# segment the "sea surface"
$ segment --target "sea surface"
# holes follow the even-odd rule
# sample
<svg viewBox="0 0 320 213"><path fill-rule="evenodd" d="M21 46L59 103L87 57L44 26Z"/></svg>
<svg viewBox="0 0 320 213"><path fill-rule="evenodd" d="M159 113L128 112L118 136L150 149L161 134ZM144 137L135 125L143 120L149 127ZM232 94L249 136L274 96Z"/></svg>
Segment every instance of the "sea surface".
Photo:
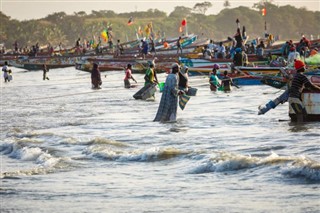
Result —
<svg viewBox="0 0 320 213"><path fill-rule="evenodd" d="M129 213L134 212L155 213L180 212L178 213L236 212L273 213L277 212L300 213L320 213L320 122L297 124L289 122L288 103L283 104L263 115L257 115L259 105L263 105L282 93L278 90L265 85L243 86L228 93L219 92L214 93L209 90L208 77L203 75L190 77L190 86L198 88L197 95L191 98L183 111L178 108L178 120L174 123L165 123L153 122L159 105L161 94L158 90L153 101L134 100L133 96L143 85L143 74L133 74L138 81L137 88L125 89L123 83L124 71L102 72L102 90L91 90L90 73L76 70L72 68L52 69L48 72L49 81L42 80L42 71L29 71L13 68L13 81L5 84L1 77L1 130L0 147L1 161L0 212L25 212L29 213L70 212L82 213L87 212ZM158 74L159 81L164 82L167 74Z"/></svg>

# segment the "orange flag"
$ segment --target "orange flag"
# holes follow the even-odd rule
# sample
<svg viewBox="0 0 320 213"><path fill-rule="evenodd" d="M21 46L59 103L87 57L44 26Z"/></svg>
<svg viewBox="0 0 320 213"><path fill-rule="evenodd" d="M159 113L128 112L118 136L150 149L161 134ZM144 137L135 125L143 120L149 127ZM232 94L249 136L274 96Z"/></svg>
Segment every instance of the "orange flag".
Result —
<svg viewBox="0 0 320 213"><path fill-rule="evenodd" d="M262 12L262 16L266 16L266 8L264 8L260 11Z"/></svg>

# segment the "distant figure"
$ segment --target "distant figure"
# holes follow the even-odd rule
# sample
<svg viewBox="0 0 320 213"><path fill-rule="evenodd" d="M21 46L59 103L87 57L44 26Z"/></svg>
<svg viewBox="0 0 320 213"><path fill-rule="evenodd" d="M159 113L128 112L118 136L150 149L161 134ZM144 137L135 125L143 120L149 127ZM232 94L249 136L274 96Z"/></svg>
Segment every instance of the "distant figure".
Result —
<svg viewBox="0 0 320 213"><path fill-rule="evenodd" d="M244 64L243 58L244 59L242 52L242 49L240 48L236 48L235 50L236 54L234 55L233 62L234 66L243 66Z"/></svg>
<svg viewBox="0 0 320 213"><path fill-rule="evenodd" d="M3 73L4 72L3 76L4 78L4 82L9 82L8 75L8 71L9 71L8 67L8 63L6 60L2 69Z"/></svg>
<svg viewBox="0 0 320 213"><path fill-rule="evenodd" d="M124 87L127 88L131 88L131 85L129 80L131 79L135 81L137 84L137 81L133 78L132 73L132 65L130 64L128 64L127 67L124 80Z"/></svg>
<svg viewBox="0 0 320 213"><path fill-rule="evenodd" d="M43 80L49 80L49 78L47 76L47 72L49 72L49 70L46 65L47 64L43 64Z"/></svg>
<svg viewBox="0 0 320 213"><path fill-rule="evenodd" d="M148 47L149 49L148 44L146 41L142 40L141 39L142 44L141 51L143 58L144 60L145 58L145 57L148 53Z"/></svg>
<svg viewBox="0 0 320 213"><path fill-rule="evenodd" d="M80 54L81 52L81 47L80 40L82 39L78 38L77 42L76 40L76 45L75 46L77 54Z"/></svg>
<svg viewBox="0 0 320 213"><path fill-rule="evenodd" d="M12 81L13 79L12 72L10 68L8 71L8 82Z"/></svg>
<svg viewBox="0 0 320 213"><path fill-rule="evenodd" d="M257 54L259 57L263 57L264 53L264 49L266 48L264 42L262 41L260 41L260 43L257 47Z"/></svg>
<svg viewBox="0 0 320 213"><path fill-rule="evenodd" d="M300 55L299 52L297 52L295 47L291 47L290 50L287 61L288 63L288 65L293 65L295 60L296 59L300 59Z"/></svg>
<svg viewBox="0 0 320 213"><path fill-rule="evenodd" d="M162 94L161 99L157 113L155 118L154 121L167 122L172 122L176 121L177 113L178 101L178 97L183 94L184 94L184 92L179 90L178 87L178 73L180 69L180 65L176 63L172 65L172 68L170 73L167 77L165 82L165 86Z"/></svg>
<svg viewBox="0 0 320 213"><path fill-rule="evenodd" d="M120 40L117 40L116 48L115 53L115 55L113 56L118 57L120 55L122 55L124 50L122 44L121 46Z"/></svg>
<svg viewBox="0 0 320 213"><path fill-rule="evenodd" d="M320 91L320 87L311 83L309 80L303 73L305 70L305 63L300 60L295 60L294 62L294 66L296 70L297 74L294 77L292 81L291 86L289 89L289 100L288 98L289 106L291 109L293 109L297 116L297 122L303 122L306 116L307 116L307 112L303 103L302 102L301 96L303 88L312 88L312 89Z"/></svg>
<svg viewBox="0 0 320 213"><path fill-rule="evenodd" d="M223 46L223 42L220 42L218 47L217 50L217 54L216 58L223 59L226 57L226 50L224 44Z"/></svg>
<svg viewBox="0 0 320 213"><path fill-rule="evenodd" d="M101 89L102 82L101 78L101 74L98 68L98 64L94 63L93 66L92 73L91 71L91 76L92 88L95 89Z"/></svg>
<svg viewBox="0 0 320 213"><path fill-rule="evenodd" d="M240 88L235 84L234 83L231 77L228 76L228 72L226 71L224 71L224 75L221 80L222 81L221 85L222 83L223 91L226 92L231 92L231 86L236 86L234 87Z"/></svg>
<svg viewBox="0 0 320 213"><path fill-rule="evenodd" d="M218 87L220 87L221 86L220 81L217 75L217 72L220 68L218 64L214 64L212 71L210 74L209 82L210 86L210 90L213 91L217 91Z"/></svg>
<svg viewBox="0 0 320 213"><path fill-rule="evenodd" d="M151 48L150 49L150 53L153 52L154 52L154 57L156 54L155 44L153 39L150 39L150 44Z"/></svg>
<svg viewBox="0 0 320 213"><path fill-rule="evenodd" d="M182 48L181 41L181 37L179 37L177 41L177 45L176 43L177 49L177 54L179 54L179 49L181 54L182 54Z"/></svg>

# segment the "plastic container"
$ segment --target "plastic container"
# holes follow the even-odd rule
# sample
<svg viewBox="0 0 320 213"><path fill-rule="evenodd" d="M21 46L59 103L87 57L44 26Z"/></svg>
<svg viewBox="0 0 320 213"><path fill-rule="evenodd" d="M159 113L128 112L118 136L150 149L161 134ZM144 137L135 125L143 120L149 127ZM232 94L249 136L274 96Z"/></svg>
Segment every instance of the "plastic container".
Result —
<svg viewBox="0 0 320 213"><path fill-rule="evenodd" d="M165 85L165 83L164 82L160 82L158 85L160 92L163 92Z"/></svg>

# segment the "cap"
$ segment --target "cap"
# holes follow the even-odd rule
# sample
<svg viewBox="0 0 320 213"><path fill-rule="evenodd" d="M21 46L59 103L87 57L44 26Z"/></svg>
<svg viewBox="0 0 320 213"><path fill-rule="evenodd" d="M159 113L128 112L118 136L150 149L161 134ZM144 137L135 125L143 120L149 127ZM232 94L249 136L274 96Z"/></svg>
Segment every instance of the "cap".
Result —
<svg viewBox="0 0 320 213"><path fill-rule="evenodd" d="M303 61L295 59L294 62L294 66L296 70L299 70L305 67L305 65Z"/></svg>

